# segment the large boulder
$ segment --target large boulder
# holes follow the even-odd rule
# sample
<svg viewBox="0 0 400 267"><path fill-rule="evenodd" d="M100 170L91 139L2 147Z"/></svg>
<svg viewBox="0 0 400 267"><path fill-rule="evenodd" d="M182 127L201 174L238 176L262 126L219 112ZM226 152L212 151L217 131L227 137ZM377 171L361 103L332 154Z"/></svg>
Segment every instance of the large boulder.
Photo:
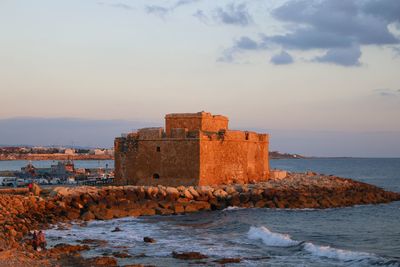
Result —
<svg viewBox="0 0 400 267"><path fill-rule="evenodd" d="M73 245L62 243L55 245L54 248L50 249L49 251L50 253L61 254L70 254L87 250L90 250L90 247L87 245Z"/></svg>
<svg viewBox="0 0 400 267"><path fill-rule="evenodd" d="M166 190L167 195L167 199L172 200L176 200L180 197L180 193L179 192L176 188L172 187L167 187Z"/></svg>
<svg viewBox="0 0 400 267"><path fill-rule="evenodd" d="M209 257L205 255L198 252L187 252L179 253L174 251L172 254L173 258L184 260L194 260L205 259Z"/></svg>
<svg viewBox="0 0 400 267"><path fill-rule="evenodd" d="M101 220L109 220L113 218L114 217L114 213L112 209L102 209L100 210L99 210L94 214L96 218L96 219Z"/></svg>
<svg viewBox="0 0 400 267"><path fill-rule="evenodd" d="M117 261L114 257L105 256L101 256L99 257L91 258L86 260L85 262L85 266L104 266L111 267L118 266Z"/></svg>

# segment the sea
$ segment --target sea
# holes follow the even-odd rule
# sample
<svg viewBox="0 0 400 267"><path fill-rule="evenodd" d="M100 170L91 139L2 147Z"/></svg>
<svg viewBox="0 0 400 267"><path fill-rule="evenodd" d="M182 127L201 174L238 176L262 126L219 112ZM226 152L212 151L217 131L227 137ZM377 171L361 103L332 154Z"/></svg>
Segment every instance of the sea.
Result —
<svg viewBox="0 0 400 267"><path fill-rule="evenodd" d="M220 266L216 261L225 258L240 258L242 262L229 264L225 266L400 266L400 201L387 204L355 206L351 207L319 210L315 209L246 209L231 207L221 211L201 212L194 214L171 216L158 216L134 218L125 218L107 221L93 221L84 226L75 224L67 230L50 229L45 232L50 246L59 243L78 243L83 239L98 239L108 241L107 245L97 247L83 253L84 257L110 255L115 252L128 252L132 258L119 259L119 264L151 264L157 266ZM400 158L316 158L314 159L287 159L270 161L271 168L284 169L289 171L304 172L310 170L320 173L350 178L379 186L388 190L400 192ZM189 262L172 258L172 251L181 252L195 251L207 255L208 259ZM157 243L151 244L142 242L145 236L154 238ZM121 228L121 232L112 232L117 227Z"/></svg>
<svg viewBox="0 0 400 267"><path fill-rule="evenodd" d="M22 167L24 167L30 163L37 168L49 168L53 165L58 163L58 160L35 160L29 161L31 160L7 160L5 161L0 161L0 171L20 171ZM76 168L114 168L114 160L75 160L73 162Z"/></svg>

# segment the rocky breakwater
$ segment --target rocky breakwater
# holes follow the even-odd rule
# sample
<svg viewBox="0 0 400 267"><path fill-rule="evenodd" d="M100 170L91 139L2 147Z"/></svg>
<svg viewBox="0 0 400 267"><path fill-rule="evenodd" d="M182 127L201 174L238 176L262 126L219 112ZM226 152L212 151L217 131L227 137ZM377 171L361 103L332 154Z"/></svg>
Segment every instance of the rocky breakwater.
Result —
<svg viewBox="0 0 400 267"><path fill-rule="evenodd" d="M0 248L18 246L20 240L31 230L45 228L49 225L67 221L82 220L86 221L95 220L106 220L116 218L132 216L167 215L188 213L211 210L219 210L232 206L253 208L331 208L349 206L361 204L377 204L400 200L400 194L386 191L375 186L337 177L320 175L313 173L303 174L293 173L281 180L271 180L262 183L213 186L166 187L162 186L119 186L97 187L56 187L51 192L41 196L13 195L0 193Z"/></svg>
<svg viewBox="0 0 400 267"><path fill-rule="evenodd" d="M206 210L220 210L232 206L252 208L252 207L263 208L333 208L364 204L376 204L400 200L400 193L389 192L372 185L338 177L320 175L313 173L304 174L294 173L281 180L272 180L262 183L213 186L166 187L162 186L113 186L100 188L90 187L67 188L63 187L55 188L51 194L54 203L62 209L61 213L56 216L62 216L62 220L76 220L81 219L87 221L95 219L102 220L131 216L166 215L189 213Z"/></svg>

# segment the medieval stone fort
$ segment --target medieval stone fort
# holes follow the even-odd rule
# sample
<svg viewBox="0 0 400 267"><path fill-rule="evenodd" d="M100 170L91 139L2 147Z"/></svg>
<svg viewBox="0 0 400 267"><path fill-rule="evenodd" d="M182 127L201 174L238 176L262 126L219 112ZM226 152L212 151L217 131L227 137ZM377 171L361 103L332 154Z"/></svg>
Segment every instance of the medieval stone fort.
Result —
<svg viewBox="0 0 400 267"><path fill-rule="evenodd" d="M239 183L246 183L267 180L269 176L269 165L268 154L269 136L265 134L259 134L254 132L229 130L227 117L204 112L194 113L171 114L165 115L165 128L145 128L115 139L115 177L118 184L149 185L166 185L170 186L189 185L209 185Z"/></svg>

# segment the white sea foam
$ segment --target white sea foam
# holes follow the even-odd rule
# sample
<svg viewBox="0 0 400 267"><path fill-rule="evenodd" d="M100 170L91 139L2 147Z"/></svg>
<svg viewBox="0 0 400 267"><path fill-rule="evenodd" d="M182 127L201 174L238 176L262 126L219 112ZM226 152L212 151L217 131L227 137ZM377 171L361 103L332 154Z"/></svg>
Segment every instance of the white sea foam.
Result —
<svg viewBox="0 0 400 267"><path fill-rule="evenodd" d="M233 206L229 206L231 207L228 207L222 210L223 211L228 211L237 210L246 209L242 207Z"/></svg>
<svg viewBox="0 0 400 267"><path fill-rule="evenodd" d="M342 261L362 261L370 259L377 259L375 255L369 253L363 252L358 252L345 250L341 249L333 248L329 246L322 246L314 244L310 242L300 243L302 242L291 239L290 235L286 234L276 233L272 232L267 228L262 226L260 227L254 227L252 226L248 233L248 238L255 240L262 240L263 243L268 246L281 247L288 247L297 245L301 245L303 250L309 253L313 256L318 257L323 257L332 259L336 259Z"/></svg>
<svg viewBox="0 0 400 267"><path fill-rule="evenodd" d="M255 227L251 226L250 229L248 233L248 237L251 239L256 240L262 240L263 243L268 246L283 247L298 245L299 243L298 241L292 240L288 234L283 234L271 232L268 228L262 226L260 227Z"/></svg>
<svg viewBox="0 0 400 267"><path fill-rule="evenodd" d="M321 246L308 242L307 241L304 245L304 250L310 253L315 256L320 257L324 257L334 259L338 259L344 261L359 261L372 258L375 256L373 255L368 253L351 251L340 249L333 248L329 246Z"/></svg>

